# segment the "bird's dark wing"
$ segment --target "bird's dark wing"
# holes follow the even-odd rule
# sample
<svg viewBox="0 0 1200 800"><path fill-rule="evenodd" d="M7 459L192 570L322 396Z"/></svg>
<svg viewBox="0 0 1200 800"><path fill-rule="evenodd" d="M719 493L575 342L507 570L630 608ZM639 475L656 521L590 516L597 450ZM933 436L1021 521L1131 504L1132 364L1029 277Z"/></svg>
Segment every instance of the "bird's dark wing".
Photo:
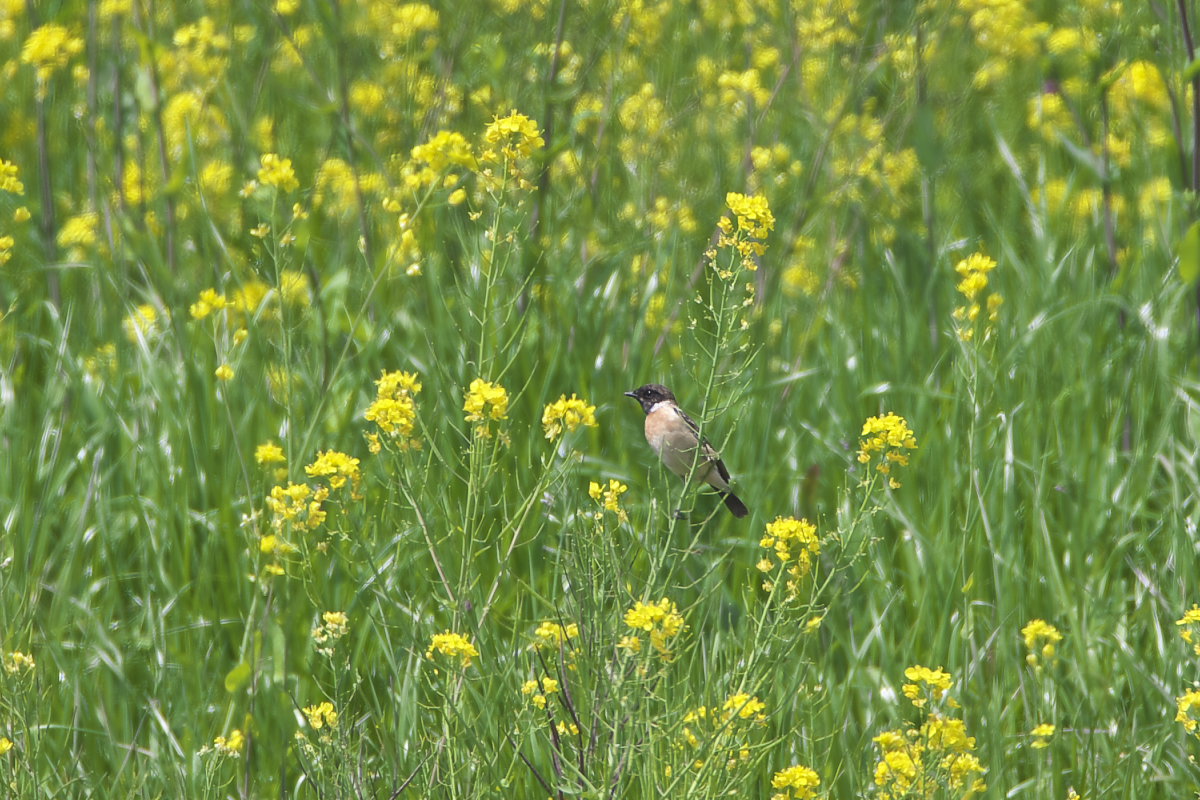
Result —
<svg viewBox="0 0 1200 800"><path fill-rule="evenodd" d="M730 473L718 454L708 441L707 439L700 436L700 430L698 424L681 408L675 405L675 410L697 436L701 442L703 455L706 460L715 464L719 473L724 480L728 483L731 479Z"/></svg>

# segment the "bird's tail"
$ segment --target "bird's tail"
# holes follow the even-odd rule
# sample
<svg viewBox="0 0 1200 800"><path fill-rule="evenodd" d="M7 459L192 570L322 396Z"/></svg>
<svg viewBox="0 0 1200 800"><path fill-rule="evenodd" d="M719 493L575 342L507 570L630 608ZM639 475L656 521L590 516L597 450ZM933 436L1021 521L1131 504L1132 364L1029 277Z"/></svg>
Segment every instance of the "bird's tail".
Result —
<svg viewBox="0 0 1200 800"><path fill-rule="evenodd" d="M745 505L732 491L722 491L723 499L726 506L733 515L738 518L746 517L749 513L749 509Z"/></svg>

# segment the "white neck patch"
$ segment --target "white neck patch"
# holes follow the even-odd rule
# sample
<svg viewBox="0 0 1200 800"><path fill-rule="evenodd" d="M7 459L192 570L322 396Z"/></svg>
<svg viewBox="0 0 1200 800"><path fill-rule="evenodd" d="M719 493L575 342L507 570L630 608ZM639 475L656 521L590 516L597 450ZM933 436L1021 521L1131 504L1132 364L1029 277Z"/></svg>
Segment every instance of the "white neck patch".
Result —
<svg viewBox="0 0 1200 800"><path fill-rule="evenodd" d="M650 414L667 407L671 405L670 401L663 400L658 402L651 406L651 407L647 413Z"/></svg>

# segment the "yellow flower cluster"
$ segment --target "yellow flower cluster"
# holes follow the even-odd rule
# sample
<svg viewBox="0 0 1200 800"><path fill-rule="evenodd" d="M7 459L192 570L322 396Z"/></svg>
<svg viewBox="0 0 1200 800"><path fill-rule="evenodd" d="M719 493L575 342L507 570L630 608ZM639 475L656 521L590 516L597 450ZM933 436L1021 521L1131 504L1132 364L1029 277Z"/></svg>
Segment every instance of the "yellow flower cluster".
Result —
<svg viewBox="0 0 1200 800"><path fill-rule="evenodd" d="M1184 694L1176 699L1177 707L1177 714L1174 721L1180 722L1188 733L1196 735L1200 724L1200 690L1188 689Z"/></svg>
<svg viewBox="0 0 1200 800"><path fill-rule="evenodd" d="M776 772L773 776L771 785L773 789L786 791L777 791L771 795L771 800L811 800L817 796L816 792L820 784L820 778L816 771L806 766L795 765Z"/></svg>
<svg viewBox="0 0 1200 800"><path fill-rule="evenodd" d="M899 488L900 482L890 475L892 465L907 466L909 462L908 451L917 449L917 443L914 435L904 418L890 412L883 416L874 416L867 419L863 426L857 460L863 464L868 464L878 455L877 471L885 475L889 475L889 485L893 488Z"/></svg>
<svg viewBox="0 0 1200 800"><path fill-rule="evenodd" d="M122 328L126 337L131 343L136 344L142 341L149 343L163 333L170 321L170 314L164 311L160 317L159 310L152 304L141 304L125 317L122 323Z"/></svg>
<svg viewBox="0 0 1200 800"><path fill-rule="evenodd" d="M684 744L695 750L703 750L723 759L725 768L731 770L750 758L748 732L754 728L760 728L766 724L766 705L757 696L742 692L737 692L729 696L720 707L697 706L684 714L681 735ZM697 760L692 764L698 769L704 766L704 760Z"/></svg>
<svg viewBox="0 0 1200 800"><path fill-rule="evenodd" d="M933 713L929 714L919 728L910 727L882 732L872 740L881 750L874 774L876 797L882 800L898 800L918 792L923 796L932 796L938 788L949 791L951 796L962 796L966 793L981 793L987 789L981 777L987 770L975 754L976 739L967 735L964 721ZM924 683L935 697L941 697L950 684L950 676L941 670L931 670L917 666L906 670L906 678ZM921 688L916 695L926 694L926 690ZM910 695L906 685L905 694Z"/></svg>
<svg viewBox="0 0 1200 800"><path fill-rule="evenodd" d="M558 693L559 689L558 681L549 677L544 677L539 680L529 680L524 683L521 690L523 695L529 696L531 702L539 709L546 709L546 695Z"/></svg>
<svg viewBox="0 0 1200 800"><path fill-rule="evenodd" d="M5 654L3 661L3 667L5 672L9 674L27 673L32 671L36 665L33 657L20 651L11 651Z"/></svg>
<svg viewBox="0 0 1200 800"><path fill-rule="evenodd" d="M798 595L799 581L810 573L815 559L820 553L820 544L816 534L816 528L806 519L780 516L766 526L766 533L760 541L760 546L771 551L780 566L787 566L786 572L789 577L787 585L789 599L794 599ZM764 556L756 565L761 572L770 572L775 566L769 556ZM771 591L774 587L774 581L764 583L764 589Z"/></svg>
<svg viewBox="0 0 1200 800"><path fill-rule="evenodd" d="M254 457L257 464L266 466L265 465L277 463L286 463L286 458L284 452L278 444L269 441L261 444L256 447Z"/></svg>
<svg viewBox="0 0 1200 800"><path fill-rule="evenodd" d="M594 415L595 407L580 399L573 393L569 399L564 394L556 401L545 406L542 421L544 431L546 439L555 439L565 431L574 432L579 426L596 427L597 423Z"/></svg>
<svg viewBox="0 0 1200 800"><path fill-rule="evenodd" d="M602 511L595 512L595 519L601 519L605 511L615 513L621 523L628 522L627 512L620 505L620 496L629 489L626 485L615 479L610 479L607 488L594 481L589 482L589 496L602 506Z"/></svg>
<svg viewBox="0 0 1200 800"><path fill-rule="evenodd" d="M481 155L483 160L497 162L503 160L512 161L528 157L545 146L545 142L541 135L537 122L514 110L506 117L496 116L486 128L484 134L484 141L487 147Z"/></svg>
<svg viewBox="0 0 1200 800"><path fill-rule="evenodd" d="M459 177L452 172L457 168L476 169L477 163L470 142L460 133L442 130L428 141L412 148L410 164L406 166L404 177L405 184L409 189L418 190L431 186L440 181L443 186L451 186L459 182Z"/></svg>
<svg viewBox="0 0 1200 800"><path fill-rule="evenodd" d="M957 324L959 337L964 341L970 341L974 338L976 325L981 311L981 300L987 306L987 324L983 329L982 337L985 341L992 331L990 323L998 319L999 309L1003 302L1003 296L995 292L987 293L989 282L988 274L997 266L995 261L981 254L977 253L957 262L954 270L962 277L955 289L965 297L966 304L954 308L953 317Z"/></svg>
<svg viewBox="0 0 1200 800"><path fill-rule="evenodd" d="M463 409L466 413L465 421L473 423L483 423L479 431L486 431L486 425L492 420L503 420L507 418L507 414L509 399L507 391L499 384L476 378L471 383L465 398Z"/></svg>
<svg viewBox="0 0 1200 800"><path fill-rule="evenodd" d="M642 642L640 632L648 633L651 644L663 660L668 661L674 658L668 643L686 629L684 619L677 609L673 601L664 598L657 603L644 603L639 601L625 613L624 622L630 628L638 632L634 635L622 637L618 645L621 648L636 653L642 651Z"/></svg>
<svg viewBox="0 0 1200 800"><path fill-rule="evenodd" d="M740 256L741 264L746 270L755 271L758 267L757 259L765 253L766 247L764 241L775 225L775 220L764 195L748 195L731 192L726 195L726 203L734 218L725 215L719 220L720 235L718 239L718 247L732 247ZM721 276L727 279L732 276L732 272L724 271Z"/></svg>
<svg viewBox="0 0 1200 800"><path fill-rule="evenodd" d="M295 191L299 186L299 182L296 177L292 165L291 159L281 157L274 153L266 153L261 156L261 167L257 174L257 179L261 184L274 187L285 192Z"/></svg>
<svg viewBox="0 0 1200 800"><path fill-rule="evenodd" d="M225 309L229 304L226 297L212 288L201 290L198 300L189 306L189 312L193 319L202 320L215 312Z"/></svg>
<svg viewBox="0 0 1200 800"><path fill-rule="evenodd" d="M431 638L431 643L426 652L426 659L432 658L435 652L453 659L457 657L462 668L470 667L473 659L479 657L479 653L467 637L461 634L446 631L440 634L436 634Z"/></svg>
<svg viewBox="0 0 1200 800"><path fill-rule="evenodd" d="M535 630L534 634L536 638L534 646L540 648L548 648L557 649L567 644L572 640L577 640L579 636L579 630L577 624L569 623L565 626L560 623L548 620L540 623Z"/></svg>
<svg viewBox="0 0 1200 800"><path fill-rule="evenodd" d="M401 450L420 447L420 442L412 437L416 416L415 397L423 388L416 374L400 371L384 372L376 382L377 396L365 412L365 418L377 425L381 432L395 440ZM377 435L368 436L371 452L379 452L380 447Z"/></svg>
<svg viewBox="0 0 1200 800"><path fill-rule="evenodd" d="M1035 738L1030 747L1037 749L1043 749L1049 746L1051 737L1056 733L1056 726L1048 723L1043 723L1034 727L1029 734Z"/></svg>
<svg viewBox="0 0 1200 800"><path fill-rule="evenodd" d="M1063 638L1062 634L1053 626L1040 619L1032 619L1021 630L1025 645L1029 652L1026 656L1026 661L1028 665L1037 669L1041 668L1041 659L1053 662L1056 652L1056 646Z"/></svg>
<svg viewBox="0 0 1200 800"><path fill-rule="evenodd" d="M906 678L913 683L908 683L903 686L903 693L912 703L916 708L922 708L931 700L938 703L951 687L951 678L949 674L940 668L932 669L918 665L907 668L904 673ZM952 706L954 701L949 701Z"/></svg>
<svg viewBox="0 0 1200 800"><path fill-rule="evenodd" d="M302 710L310 726L315 730L319 730L325 727L336 728L338 724L338 714L331 702L325 701L321 703L302 708Z"/></svg>
<svg viewBox="0 0 1200 800"><path fill-rule="evenodd" d="M51 23L40 26L32 31L23 45L20 58L21 62L35 67L38 84L43 84L51 78L55 72L65 67L71 58L83 51L85 44L83 39L72 34L66 27ZM39 86L37 91L39 99L45 98L45 86Z"/></svg>
<svg viewBox="0 0 1200 800"><path fill-rule="evenodd" d="M305 467L306 474L310 477L319 478L327 478L330 489L339 489L346 485L347 481L351 481L352 495L357 499L357 488L361 481L361 475L359 467L360 460L338 451L331 450L319 452L316 460Z"/></svg>
<svg viewBox="0 0 1200 800"><path fill-rule="evenodd" d="M341 638L348 633L348 616L343 612L335 612L327 611L322 614L322 623L317 625L312 629L311 636L316 645L325 645ZM331 652L331 648L317 648L321 652L327 655Z"/></svg>
<svg viewBox="0 0 1200 800"><path fill-rule="evenodd" d="M307 484L299 484L289 482L286 486L274 486L266 499L266 506L272 514L272 526L277 532L281 530L285 522L304 530L313 530L323 524L326 518L326 513L322 508L322 504L329 495L328 488L320 488L314 492Z"/></svg>
<svg viewBox="0 0 1200 800"><path fill-rule="evenodd" d="M222 756L229 757L239 757L245 745L245 738L242 732L238 729L233 729L228 736L216 736L213 743L213 751Z"/></svg>
<svg viewBox="0 0 1200 800"><path fill-rule="evenodd" d="M0 191L3 191L18 195L24 195L24 186L19 177L19 168L15 163L6 161L0 157Z"/></svg>
<svg viewBox="0 0 1200 800"><path fill-rule="evenodd" d="M1179 632L1182 639L1190 645L1196 655L1200 656L1200 605L1194 604L1192 608L1186 612L1183 617L1176 621L1176 625L1180 628Z"/></svg>

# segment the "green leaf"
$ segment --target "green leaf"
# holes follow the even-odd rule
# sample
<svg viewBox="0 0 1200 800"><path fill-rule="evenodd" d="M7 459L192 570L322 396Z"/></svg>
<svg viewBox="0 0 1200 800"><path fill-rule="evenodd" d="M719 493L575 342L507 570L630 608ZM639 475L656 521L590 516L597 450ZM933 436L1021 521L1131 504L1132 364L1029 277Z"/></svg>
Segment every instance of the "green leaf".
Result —
<svg viewBox="0 0 1200 800"><path fill-rule="evenodd" d="M246 686L251 676L251 667L249 663L243 662L237 665L225 676L224 683L225 689L230 693L235 693Z"/></svg>
<svg viewBox="0 0 1200 800"><path fill-rule="evenodd" d="M1179 274L1184 283L1189 285L1195 282L1200 275L1200 222L1195 222L1189 228L1183 237L1178 247L1179 263Z"/></svg>

